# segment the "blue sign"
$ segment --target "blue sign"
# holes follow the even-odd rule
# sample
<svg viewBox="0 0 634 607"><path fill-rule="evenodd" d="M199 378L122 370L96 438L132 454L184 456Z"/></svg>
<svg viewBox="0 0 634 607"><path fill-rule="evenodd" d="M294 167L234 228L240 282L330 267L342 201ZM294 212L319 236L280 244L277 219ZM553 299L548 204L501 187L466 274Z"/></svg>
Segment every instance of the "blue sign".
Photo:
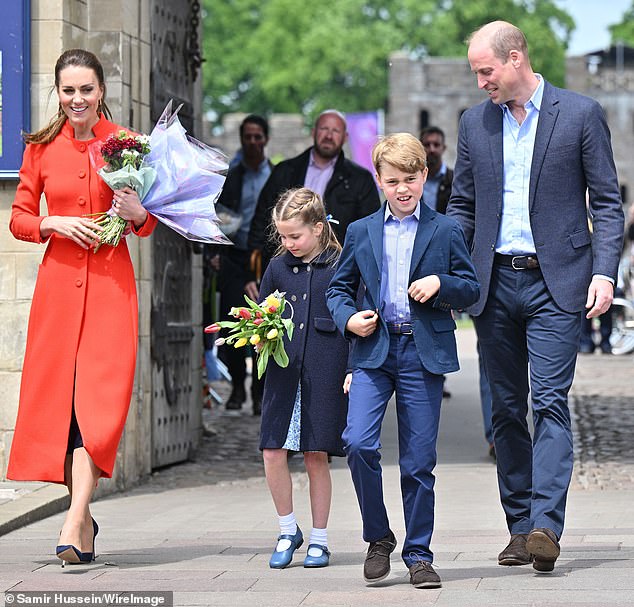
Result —
<svg viewBox="0 0 634 607"><path fill-rule="evenodd" d="M21 131L30 131L30 0L3 0L0 10L0 178L17 178L21 163L24 147Z"/></svg>

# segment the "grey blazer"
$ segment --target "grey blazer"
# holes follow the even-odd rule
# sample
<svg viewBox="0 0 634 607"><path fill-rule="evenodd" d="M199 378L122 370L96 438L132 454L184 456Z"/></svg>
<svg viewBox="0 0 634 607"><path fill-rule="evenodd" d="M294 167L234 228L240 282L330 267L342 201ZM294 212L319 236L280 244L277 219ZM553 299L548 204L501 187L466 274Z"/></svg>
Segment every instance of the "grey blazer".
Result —
<svg viewBox="0 0 634 607"><path fill-rule="evenodd" d="M594 100L576 93L555 87L545 82L534 147L529 186L529 216L537 254L545 282L556 303L564 310L572 312L583 310L592 274L600 274L616 279L623 238L624 217L608 127L601 106ZM501 220L503 188L503 141L502 108L487 100L465 112L460 121L457 156L452 191L447 214L458 219L464 230L481 287L479 301L467 310L476 317L483 311L488 295L496 241ZM589 192L589 210L593 220L593 234L589 230L585 191Z"/></svg>

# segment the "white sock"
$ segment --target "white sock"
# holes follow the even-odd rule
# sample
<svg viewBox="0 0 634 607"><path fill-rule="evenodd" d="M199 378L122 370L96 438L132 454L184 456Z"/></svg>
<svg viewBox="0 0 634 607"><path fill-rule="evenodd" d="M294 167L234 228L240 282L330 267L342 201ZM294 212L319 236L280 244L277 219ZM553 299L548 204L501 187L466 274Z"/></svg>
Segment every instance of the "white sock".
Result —
<svg viewBox="0 0 634 607"><path fill-rule="evenodd" d="M280 529L280 535L295 535L297 532L297 522L293 511L290 514L282 516L278 516ZM287 539L283 539L278 541L276 548L276 551L281 552L291 548L291 541Z"/></svg>
<svg viewBox="0 0 634 607"><path fill-rule="evenodd" d="M321 546L327 547L327 529L325 528L321 529L313 527L311 532L309 544L317 544ZM309 548L307 555L316 557L321 555L321 550L313 548Z"/></svg>

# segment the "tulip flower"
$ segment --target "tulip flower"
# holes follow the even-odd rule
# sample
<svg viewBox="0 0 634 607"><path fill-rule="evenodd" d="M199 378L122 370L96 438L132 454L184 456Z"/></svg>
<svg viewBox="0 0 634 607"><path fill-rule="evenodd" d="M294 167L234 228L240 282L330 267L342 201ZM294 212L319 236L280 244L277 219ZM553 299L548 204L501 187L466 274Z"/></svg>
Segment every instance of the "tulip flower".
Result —
<svg viewBox="0 0 634 607"><path fill-rule="evenodd" d="M266 304L270 307L274 307L277 309L280 305L281 303L279 299L272 294L268 296L267 296L265 300Z"/></svg>
<svg viewBox="0 0 634 607"><path fill-rule="evenodd" d="M216 333L220 330L228 330L226 337L215 340L217 346L228 344L236 348L241 348L249 344L254 348L256 355L257 376L261 378L271 358L279 367L286 367L290 363L285 348L285 339L292 339L294 325L292 320L293 312L292 306L285 300L285 294L276 291L258 303L245 296L245 300L248 305L240 307L232 307L229 313L232 319L219 321L205 328L207 333ZM284 313L287 306L290 310L290 318Z"/></svg>

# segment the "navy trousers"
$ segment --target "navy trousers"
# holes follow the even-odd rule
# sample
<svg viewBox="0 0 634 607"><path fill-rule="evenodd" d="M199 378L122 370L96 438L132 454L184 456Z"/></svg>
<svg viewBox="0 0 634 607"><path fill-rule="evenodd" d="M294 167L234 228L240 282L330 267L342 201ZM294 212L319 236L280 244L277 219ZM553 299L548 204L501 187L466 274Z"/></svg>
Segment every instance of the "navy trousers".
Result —
<svg viewBox="0 0 634 607"><path fill-rule="evenodd" d="M436 462L436 446L442 397L442 376L429 373L421 364L412 335L391 335L389 353L386 361L380 369L355 369L350 390L347 423L343 436L344 445L363 520L363 537L366 542L376 541L386 536L390 528L387 512L384 504L380 448L381 426L389 399L396 392L401 489L406 531L402 552L403 560L408 567L420 560L433 561L433 554L429 548L433 530L434 514L434 469Z"/></svg>
<svg viewBox="0 0 634 607"><path fill-rule="evenodd" d="M492 414L492 402L491 391L485 369L479 344L477 346L479 369L479 383L481 406L485 439L489 445L493 445Z"/></svg>
<svg viewBox="0 0 634 607"><path fill-rule="evenodd" d="M481 352L492 394L492 421L500 495L510 534L529 533L533 528L548 527L560 537L563 531L566 500L573 467L573 450L571 426L567 397L573 379L580 334L580 313L569 313L558 307L549 293L540 270L517 270L496 264L493 268L490 291L484 311L475 321ZM531 438L527 421L529 386L533 410L534 434Z"/></svg>

